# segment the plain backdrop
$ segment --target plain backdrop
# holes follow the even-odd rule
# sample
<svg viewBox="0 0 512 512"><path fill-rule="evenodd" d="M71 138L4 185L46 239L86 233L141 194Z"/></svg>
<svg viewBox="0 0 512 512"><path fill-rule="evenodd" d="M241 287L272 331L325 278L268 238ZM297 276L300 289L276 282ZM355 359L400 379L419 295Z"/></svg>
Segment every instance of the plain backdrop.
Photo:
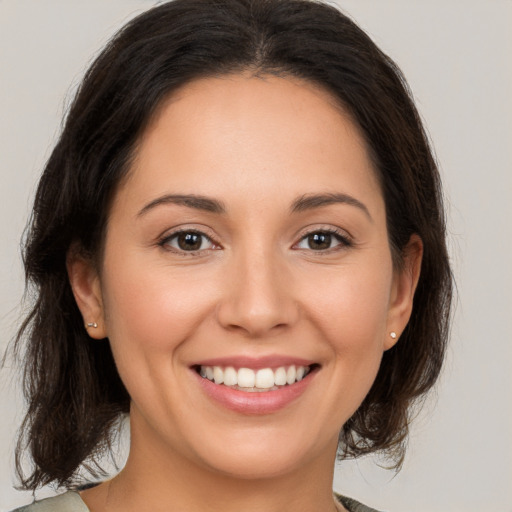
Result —
<svg viewBox="0 0 512 512"><path fill-rule="evenodd" d="M381 48L397 61L408 79L436 149L447 194L451 255L459 288L448 361L434 399L429 401L413 428L404 469L398 475L380 468L375 458L340 464L336 471L334 488L377 508L397 512L512 512L512 341L511 337L512 293L512 0L341 0L337 3L367 30ZM18 243L29 213L36 180L59 132L62 116L88 63L107 40L126 21L157 2L145 0L0 0L0 350L4 349L14 333L19 319L23 282ZM21 419L23 406L10 364L0 372L0 512L32 501L32 495L14 490L13 451L15 433ZM39 496L52 494L47 488Z"/></svg>

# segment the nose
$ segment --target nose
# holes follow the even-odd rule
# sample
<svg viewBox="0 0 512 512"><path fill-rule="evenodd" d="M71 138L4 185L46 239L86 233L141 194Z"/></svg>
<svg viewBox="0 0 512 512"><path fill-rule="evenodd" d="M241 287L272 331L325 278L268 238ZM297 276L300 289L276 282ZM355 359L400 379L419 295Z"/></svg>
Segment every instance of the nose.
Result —
<svg viewBox="0 0 512 512"><path fill-rule="evenodd" d="M226 330L239 331L250 338L262 338L283 330L297 322L299 315L299 309L298 304L293 295L293 280L291 274L282 258L269 249L258 251L247 251L234 257L226 272L228 275L223 293L217 309L217 320Z"/></svg>

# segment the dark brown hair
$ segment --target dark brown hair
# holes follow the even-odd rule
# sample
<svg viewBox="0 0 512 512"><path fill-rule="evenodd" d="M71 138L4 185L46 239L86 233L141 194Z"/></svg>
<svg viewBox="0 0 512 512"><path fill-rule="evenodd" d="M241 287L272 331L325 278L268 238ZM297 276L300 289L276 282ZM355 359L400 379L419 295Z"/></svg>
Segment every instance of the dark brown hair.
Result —
<svg viewBox="0 0 512 512"><path fill-rule="evenodd" d="M112 195L127 171L138 140L155 111L172 91L196 78L240 72L300 77L321 86L334 96L359 125L372 155L385 199L390 244L396 266L400 264L401 252L414 232L423 240L424 256L412 316L398 343L385 353L375 382L361 406L340 432L339 455L346 458L383 450L399 467L403 457L411 407L433 386L441 369L448 332L452 282L445 241L445 226L438 170L420 119L400 70L354 22L334 8L319 2L304 0L175 0L151 9L127 24L111 41L88 70L67 115L64 129L40 180L24 250L26 277L35 302L17 337L17 349L24 359L24 388L28 406L17 450L18 469L23 486L32 489L51 482L71 486L79 467L109 445L113 425L129 408L129 397L117 373L108 343L91 342L72 294L66 271L66 254L73 243L92 258L101 258L101 245ZM29 475L22 475L20 459L27 448L35 465Z"/></svg>

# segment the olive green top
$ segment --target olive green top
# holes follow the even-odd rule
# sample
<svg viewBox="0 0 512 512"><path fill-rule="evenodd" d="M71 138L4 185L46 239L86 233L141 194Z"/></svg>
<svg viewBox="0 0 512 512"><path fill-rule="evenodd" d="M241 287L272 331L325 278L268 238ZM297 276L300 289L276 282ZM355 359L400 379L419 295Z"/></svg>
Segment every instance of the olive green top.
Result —
<svg viewBox="0 0 512 512"><path fill-rule="evenodd" d="M29 505L17 509L11 512L90 512L78 493L73 491L69 491L58 496L41 500Z"/></svg>
<svg viewBox="0 0 512 512"><path fill-rule="evenodd" d="M11 512L90 512L78 493L73 491L69 491L58 496L41 500L27 506L16 509ZM338 500L349 512L379 512L349 498L335 494Z"/></svg>

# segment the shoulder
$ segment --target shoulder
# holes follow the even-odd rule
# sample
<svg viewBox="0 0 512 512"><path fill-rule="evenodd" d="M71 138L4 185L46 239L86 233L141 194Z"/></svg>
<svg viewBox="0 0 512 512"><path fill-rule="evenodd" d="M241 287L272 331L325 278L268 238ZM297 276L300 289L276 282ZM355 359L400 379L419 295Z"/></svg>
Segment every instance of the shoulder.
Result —
<svg viewBox="0 0 512 512"><path fill-rule="evenodd" d="M17 509L11 512L89 512L89 510L77 492L69 491L58 496L41 500Z"/></svg>
<svg viewBox="0 0 512 512"><path fill-rule="evenodd" d="M340 494L335 494L338 501L350 512L379 512L372 508L366 506L355 500L354 499L339 495Z"/></svg>

